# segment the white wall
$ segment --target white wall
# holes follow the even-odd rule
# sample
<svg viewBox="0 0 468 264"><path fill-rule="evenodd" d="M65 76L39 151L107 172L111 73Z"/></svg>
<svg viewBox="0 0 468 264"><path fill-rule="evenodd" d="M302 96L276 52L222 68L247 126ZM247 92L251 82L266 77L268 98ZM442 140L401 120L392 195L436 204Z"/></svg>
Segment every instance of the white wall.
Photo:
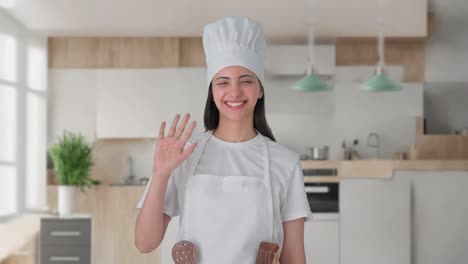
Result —
<svg viewBox="0 0 468 264"><path fill-rule="evenodd" d="M278 142L287 146L299 153L306 153L308 147L316 145L330 145L330 159L342 159L341 143L343 139L351 140L357 138L360 142L357 148L363 158L374 158L374 149L368 148L366 144L367 135L371 132L379 132L381 141L381 158L391 158L394 151L409 151L409 145L414 143L415 117L422 114L422 84L404 84L404 91L395 93L366 93L358 90L359 83L346 79L353 75L353 70L348 68L337 73L337 83L333 91L322 93L304 93L292 91L290 88L297 79L266 79L265 86L267 119ZM94 70L51 70L49 76L51 85L50 90L48 144L53 143L64 128L83 133L88 139L94 141L96 137L96 76ZM134 157L137 177L149 176L151 172L155 140L100 140L95 155L97 163L94 169L95 177L111 182L121 179L128 174L128 155ZM362 69L356 71L356 75L362 74ZM192 103L203 105L205 101ZM339 76L346 74L345 80Z"/></svg>

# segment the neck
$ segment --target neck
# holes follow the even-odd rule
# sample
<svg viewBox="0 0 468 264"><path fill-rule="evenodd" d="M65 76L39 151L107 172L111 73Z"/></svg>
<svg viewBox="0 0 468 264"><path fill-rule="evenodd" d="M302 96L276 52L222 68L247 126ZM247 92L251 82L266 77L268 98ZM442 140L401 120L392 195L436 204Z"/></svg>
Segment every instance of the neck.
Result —
<svg viewBox="0 0 468 264"><path fill-rule="evenodd" d="M239 122L240 121L234 121L220 118L218 126L213 133L213 135L220 139L224 141L236 143L237 142L242 142L247 141L255 137L257 133L253 126L253 116L251 119Z"/></svg>

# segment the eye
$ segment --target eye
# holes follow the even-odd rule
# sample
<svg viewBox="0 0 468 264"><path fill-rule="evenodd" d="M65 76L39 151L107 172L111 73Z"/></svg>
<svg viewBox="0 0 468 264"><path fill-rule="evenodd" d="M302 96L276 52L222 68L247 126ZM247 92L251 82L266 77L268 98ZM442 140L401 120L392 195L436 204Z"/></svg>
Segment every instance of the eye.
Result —
<svg viewBox="0 0 468 264"><path fill-rule="evenodd" d="M242 83L254 83L251 81L242 81Z"/></svg>
<svg viewBox="0 0 468 264"><path fill-rule="evenodd" d="M228 82L224 82L216 84L219 86L226 85L227 83Z"/></svg>

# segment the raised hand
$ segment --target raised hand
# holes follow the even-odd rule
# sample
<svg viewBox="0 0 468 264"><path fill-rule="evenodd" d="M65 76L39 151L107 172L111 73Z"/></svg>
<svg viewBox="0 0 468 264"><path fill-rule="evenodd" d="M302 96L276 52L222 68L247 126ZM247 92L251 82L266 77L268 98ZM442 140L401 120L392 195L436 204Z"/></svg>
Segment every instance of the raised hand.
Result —
<svg viewBox="0 0 468 264"><path fill-rule="evenodd" d="M190 137L196 125L196 121L193 120L188 130L183 134L187 123L191 115L187 113L184 117L181 125L177 129L177 124L181 115L177 114L174 118L168 133L165 137L165 130L166 122L161 123L159 134L159 139L155 151L153 173L157 171L161 171L167 174L171 174L173 170L177 168L193 151L197 144L196 142L192 143L185 151L184 147L187 141Z"/></svg>

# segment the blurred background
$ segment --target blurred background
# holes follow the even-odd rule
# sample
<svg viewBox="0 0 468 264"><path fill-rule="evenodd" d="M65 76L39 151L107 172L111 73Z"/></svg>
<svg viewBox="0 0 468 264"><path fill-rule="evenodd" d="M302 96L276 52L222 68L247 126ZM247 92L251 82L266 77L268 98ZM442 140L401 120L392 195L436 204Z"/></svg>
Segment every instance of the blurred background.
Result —
<svg viewBox="0 0 468 264"><path fill-rule="evenodd" d="M305 187L314 219L305 225L305 249L308 263L416 263L420 264L466 263L468 256L468 193L468 73L468 2L463 0L347 0L238 1L98 0L65 1L0 0L0 264L71 263L172 263L170 251L178 230L178 218L171 220L163 245L152 252L143 254L134 246L134 227L138 211L135 207L152 172L153 158L160 122L172 120L176 113L189 113L198 124L195 133L203 133L203 113L207 93L205 57L202 42L203 25L222 17L237 15L250 17L262 23L267 39L265 94L267 119L277 141L301 155ZM71 200L61 190L60 171L49 150L59 143L64 131L80 134L93 151L89 177L101 182L86 192L75 191ZM306 87L299 81L312 76L305 73L308 68L314 68L315 85ZM60 205L67 201L73 213L64 215ZM72 155L60 161L66 163L74 160Z"/></svg>

